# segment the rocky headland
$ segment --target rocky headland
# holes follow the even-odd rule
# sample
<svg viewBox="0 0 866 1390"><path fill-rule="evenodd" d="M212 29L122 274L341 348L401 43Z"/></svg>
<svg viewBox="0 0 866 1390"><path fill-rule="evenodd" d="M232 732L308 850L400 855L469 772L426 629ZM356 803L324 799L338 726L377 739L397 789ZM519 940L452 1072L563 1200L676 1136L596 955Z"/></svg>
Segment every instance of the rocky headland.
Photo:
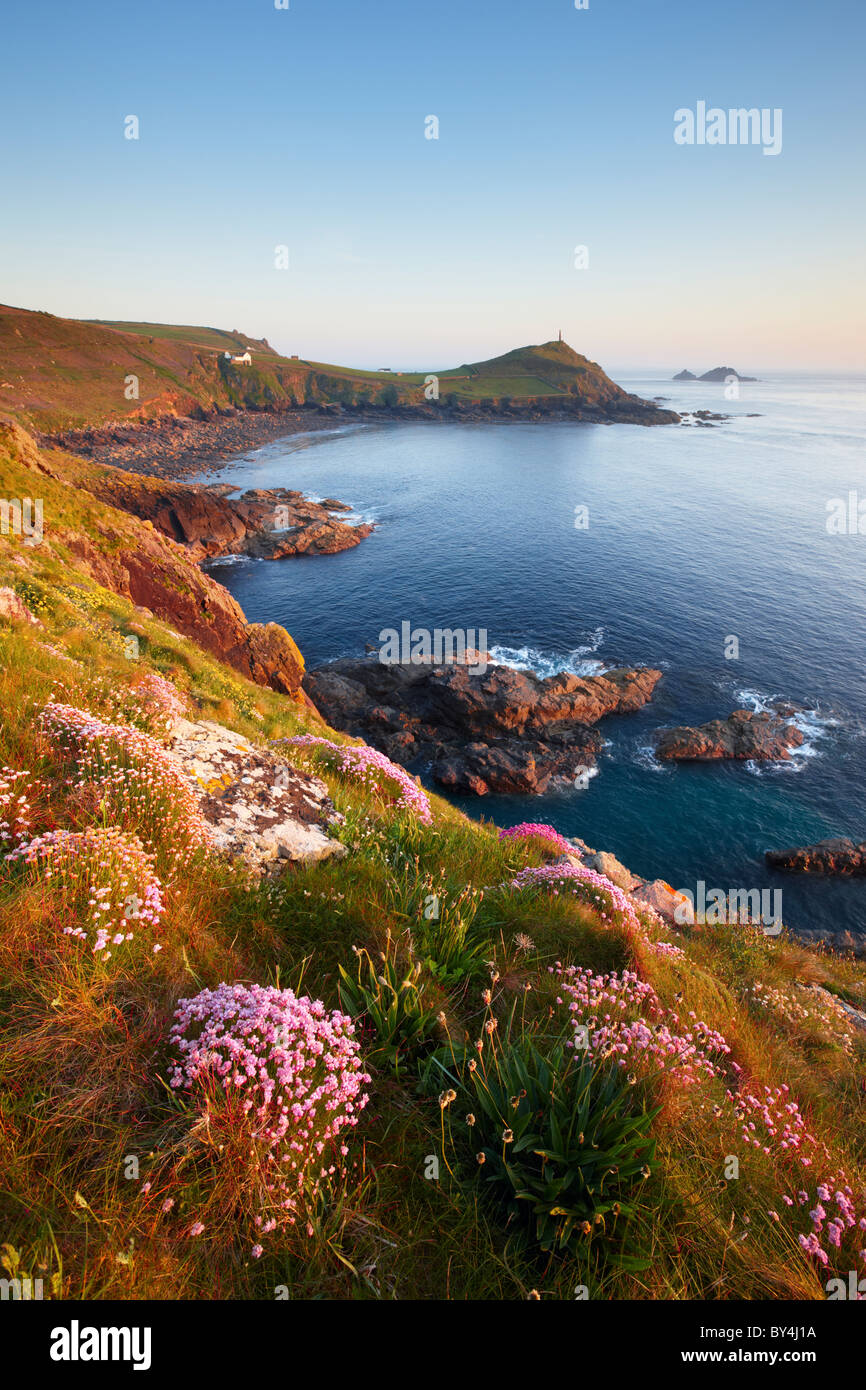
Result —
<svg viewBox="0 0 866 1390"><path fill-rule="evenodd" d="M465 664L383 664L376 655L338 660L308 673L303 687L331 726L363 738L394 761L411 768L429 766L432 778L452 792L533 794L570 782L594 766L603 739L594 727L604 716L634 712L649 700L662 672L647 668L620 668L584 678L565 673L541 679L531 672L492 664L482 674L469 671L478 654L468 653Z"/></svg>

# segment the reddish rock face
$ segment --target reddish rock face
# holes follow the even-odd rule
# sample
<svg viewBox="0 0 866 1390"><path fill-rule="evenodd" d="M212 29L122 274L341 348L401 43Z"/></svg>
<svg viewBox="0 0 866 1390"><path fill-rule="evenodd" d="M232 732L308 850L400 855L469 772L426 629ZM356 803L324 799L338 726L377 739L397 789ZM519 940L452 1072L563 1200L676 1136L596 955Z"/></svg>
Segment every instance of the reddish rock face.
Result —
<svg viewBox="0 0 866 1390"><path fill-rule="evenodd" d="M304 685L327 720L334 726L360 736L404 766L427 760L436 781L457 792L518 794L541 793L553 785L566 783L593 765L603 740L590 726L606 715L634 711L647 701L662 673L650 669L616 670L595 677L558 676L541 680L530 672L492 664L483 674L472 674L468 662L445 665L385 665L374 656L358 660L344 659L310 673Z"/></svg>
<svg viewBox="0 0 866 1390"><path fill-rule="evenodd" d="M717 720L698 727L683 726L659 731L656 751L658 758L666 760L787 760L790 756L788 748L802 746L804 734L779 714L738 710L724 720Z"/></svg>
<svg viewBox="0 0 866 1390"><path fill-rule="evenodd" d="M301 699L304 660L290 635L276 624L263 625L247 624L243 611L227 590L199 570L179 548L156 533L144 528L136 546L95 546L87 536L71 535L66 542L98 582L145 608L253 681Z"/></svg>
<svg viewBox="0 0 866 1390"><path fill-rule="evenodd" d="M768 851L765 856L768 865L774 868L800 872L846 876L866 876L866 842L856 843L847 838L829 838L808 846L779 851Z"/></svg>

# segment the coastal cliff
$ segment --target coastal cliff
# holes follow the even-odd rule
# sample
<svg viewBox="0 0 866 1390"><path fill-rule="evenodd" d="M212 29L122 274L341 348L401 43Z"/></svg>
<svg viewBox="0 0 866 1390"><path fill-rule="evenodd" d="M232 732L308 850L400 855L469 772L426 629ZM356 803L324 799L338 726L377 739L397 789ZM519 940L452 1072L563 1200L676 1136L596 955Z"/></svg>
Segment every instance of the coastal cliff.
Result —
<svg viewBox="0 0 866 1390"><path fill-rule="evenodd" d="M248 623L239 605L221 585L202 572L185 547L152 524L98 500L106 481L100 471L91 472L89 465L56 451L40 451L31 437L13 422L0 420L0 454L4 486L10 496L25 498L40 497L47 533L32 552L54 556L73 580L76 570L167 623L248 678L302 701L303 658L289 634L280 625ZM19 559L29 553L22 548Z"/></svg>

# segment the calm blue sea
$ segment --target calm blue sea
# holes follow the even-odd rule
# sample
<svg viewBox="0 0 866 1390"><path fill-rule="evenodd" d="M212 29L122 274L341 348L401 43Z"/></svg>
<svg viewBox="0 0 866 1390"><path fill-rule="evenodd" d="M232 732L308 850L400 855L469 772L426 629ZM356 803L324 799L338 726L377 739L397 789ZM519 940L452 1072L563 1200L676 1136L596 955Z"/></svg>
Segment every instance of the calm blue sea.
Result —
<svg viewBox="0 0 866 1390"><path fill-rule="evenodd" d="M286 486L346 501L379 529L357 549L329 558L217 564L213 572L234 594L251 620L281 622L295 636L310 666L342 654L358 654L387 627L487 628L489 647L501 658L544 674L624 663L654 665L665 672L652 703L637 715L603 722L607 747L589 787L542 798L488 798L459 803L504 824L541 819L615 853L640 875L665 877L677 887L783 888L783 916L793 926L866 932L866 881L828 881L768 873L762 852L837 834L866 838L866 534L828 535L827 503L859 489L866 504L866 396L863 379L779 375L741 386L739 401L726 402L722 386L620 376L620 383L646 397L663 396L673 408L729 411L733 418L715 428L564 424L350 425L272 443L228 465L219 478L246 486ZM651 755L652 730L671 723L698 723L783 695L815 711L802 719L807 743L790 765L659 766ZM575 507L589 507L589 528L575 529ZM724 657L729 636L739 640L739 659Z"/></svg>

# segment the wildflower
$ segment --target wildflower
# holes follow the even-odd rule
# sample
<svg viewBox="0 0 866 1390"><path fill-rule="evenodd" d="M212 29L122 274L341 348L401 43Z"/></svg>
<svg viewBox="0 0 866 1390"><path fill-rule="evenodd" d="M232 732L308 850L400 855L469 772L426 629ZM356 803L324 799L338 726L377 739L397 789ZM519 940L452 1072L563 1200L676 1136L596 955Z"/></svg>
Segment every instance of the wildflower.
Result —
<svg viewBox="0 0 866 1390"><path fill-rule="evenodd" d="M477 1161L479 1165L483 1165L486 1161L486 1156L483 1151L476 1154Z"/></svg>
<svg viewBox="0 0 866 1390"><path fill-rule="evenodd" d="M521 823L507 829L500 830L499 835L500 841L511 839L534 838L542 839L561 852L575 855L575 847L551 826L543 823Z"/></svg>
<svg viewBox="0 0 866 1390"><path fill-rule="evenodd" d="M264 1215L292 1224L299 1202L312 1203L332 1168L325 1149L336 1148L340 1133L356 1125L369 1097L362 1087L371 1080L363 1069L351 1019L337 1011L330 1015L321 1002L273 987L222 984L179 1002L170 1036L180 1058L171 1065L170 1082L174 1088L203 1086L209 1113L248 1139L252 1183ZM221 1106L212 1099L215 1085L224 1094Z"/></svg>
<svg viewBox="0 0 866 1390"><path fill-rule="evenodd" d="M515 947L519 950L525 953L529 952L535 949L535 944L530 936L522 932L516 934L514 938Z"/></svg>
<svg viewBox="0 0 866 1390"><path fill-rule="evenodd" d="M252 1248L251 1253L252 1257L256 1259L260 1258L263 1253L263 1248L261 1244L255 1244Z"/></svg>
<svg viewBox="0 0 866 1390"><path fill-rule="evenodd" d="M471 1127L475 1125L476 1121L476 1118L473 1113L468 1113L466 1117L466 1124Z"/></svg>
<svg viewBox="0 0 866 1390"><path fill-rule="evenodd" d="M190 1236L195 1237L201 1234L205 1229L204 1224L197 1220L190 1228L189 1233Z"/></svg>
<svg viewBox="0 0 866 1390"><path fill-rule="evenodd" d="M139 838L115 828L88 827L83 833L58 829L21 842L6 859L24 863L34 881L51 880L54 891L62 897L65 909L79 917L79 925L63 927L63 934L86 942L91 935L91 951L106 961L110 956L109 944L120 945L133 938L131 932L114 930L127 925L126 915L132 902L136 904L136 920L147 930L154 931L158 928L164 912L163 887L155 872L153 855L145 850Z"/></svg>
<svg viewBox="0 0 866 1390"><path fill-rule="evenodd" d="M422 824L432 824L432 811L428 797L407 772L377 750L365 745L341 745L317 736L307 734L293 736L285 741L290 744L305 747L321 747L335 757L339 771L349 774L374 791L382 791L377 774L397 786L399 792L396 802L397 809L410 811Z"/></svg>

